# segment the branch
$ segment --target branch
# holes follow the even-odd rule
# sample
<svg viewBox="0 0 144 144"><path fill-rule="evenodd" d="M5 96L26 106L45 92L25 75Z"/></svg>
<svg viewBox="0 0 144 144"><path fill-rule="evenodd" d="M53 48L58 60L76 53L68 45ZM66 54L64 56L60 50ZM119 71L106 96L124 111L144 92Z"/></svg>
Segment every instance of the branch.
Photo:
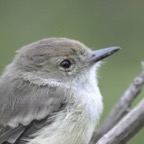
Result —
<svg viewBox="0 0 144 144"><path fill-rule="evenodd" d="M128 88L120 99L113 108L112 110L105 121L100 128L100 129L97 130L94 134L91 141L91 144L93 144L99 140L103 135L109 131L112 127L116 125L118 121L122 119L124 115L126 115L130 110L131 105L134 100L140 92L142 88L142 87L144 84L144 63L142 63L142 72L135 78L133 82Z"/></svg>
<svg viewBox="0 0 144 144"><path fill-rule="evenodd" d="M144 125L144 99L134 108L133 109L133 110L126 115L118 124L105 135L96 143L99 144L124 144L140 130Z"/></svg>

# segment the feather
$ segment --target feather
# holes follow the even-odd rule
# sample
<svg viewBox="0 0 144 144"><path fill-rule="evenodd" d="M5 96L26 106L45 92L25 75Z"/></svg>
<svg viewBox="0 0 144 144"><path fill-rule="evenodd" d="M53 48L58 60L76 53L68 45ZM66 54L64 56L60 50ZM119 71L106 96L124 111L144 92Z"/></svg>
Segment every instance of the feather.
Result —
<svg viewBox="0 0 144 144"><path fill-rule="evenodd" d="M29 83L29 82L19 78L15 79L7 78L7 79L4 77L0 79L0 132L0 144L1 144L5 141L11 143L9 144L14 144L19 140L25 139L42 127L46 124L51 123L47 121L48 117L54 113L60 111L62 106L62 101L61 96L63 95L59 93L59 96L55 95L55 87L40 86L32 84Z"/></svg>

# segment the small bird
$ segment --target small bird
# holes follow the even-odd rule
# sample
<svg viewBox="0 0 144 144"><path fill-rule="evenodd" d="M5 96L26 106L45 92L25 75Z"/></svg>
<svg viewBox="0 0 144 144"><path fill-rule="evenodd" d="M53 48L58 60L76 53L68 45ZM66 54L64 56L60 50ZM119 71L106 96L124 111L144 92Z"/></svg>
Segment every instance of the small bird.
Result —
<svg viewBox="0 0 144 144"><path fill-rule="evenodd" d="M96 77L96 71L100 65L99 61L114 53L120 49L117 47L112 47L93 51L79 41L63 38L46 38L23 47L17 51L16 55L12 62L6 67L0 78L0 144L88 144L94 131L95 127L99 120L103 107L102 98Z"/></svg>

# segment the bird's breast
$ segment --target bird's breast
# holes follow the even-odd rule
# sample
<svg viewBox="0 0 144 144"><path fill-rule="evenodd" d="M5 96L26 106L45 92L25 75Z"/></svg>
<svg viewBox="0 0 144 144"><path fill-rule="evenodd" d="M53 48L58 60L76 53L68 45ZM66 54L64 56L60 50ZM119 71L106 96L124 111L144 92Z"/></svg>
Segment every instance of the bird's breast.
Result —
<svg viewBox="0 0 144 144"><path fill-rule="evenodd" d="M34 143L41 144L49 144L47 143L54 144L88 144L91 138L102 111L102 100L100 92L98 88L99 87L94 87L89 84L88 83L88 87L86 84L81 91L73 92L73 93L72 97L67 101L69 102L63 110L55 114L54 119L54 120L50 125L46 126L39 131L35 134L35 138L31 140L28 144L36 144Z"/></svg>

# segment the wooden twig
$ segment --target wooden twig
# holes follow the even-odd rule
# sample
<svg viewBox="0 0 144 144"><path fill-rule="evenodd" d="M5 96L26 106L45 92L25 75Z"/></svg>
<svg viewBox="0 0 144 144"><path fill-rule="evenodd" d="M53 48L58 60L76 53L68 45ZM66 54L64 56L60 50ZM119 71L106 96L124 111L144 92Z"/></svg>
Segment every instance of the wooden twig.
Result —
<svg viewBox="0 0 144 144"><path fill-rule="evenodd" d="M144 63L142 63L142 72L135 78L133 82L128 88L120 99L113 108L109 115L108 115L106 119L100 128L100 129L97 130L94 134L92 138L91 143L92 144L96 143L99 139L113 127L116 125L119 120L123 118L123 116L127 114L130 110L130 107L132 103L137 96L141 90L143 85L144 85Z"/></svg>
<svg viewBox="0 0 144 144"><path fill-rule="evenodd" d="M106 134L95 144L124 144L133 136L144 126L144 99L134 108L133 109L133 110L126 115L119 123Z"/></svg>

